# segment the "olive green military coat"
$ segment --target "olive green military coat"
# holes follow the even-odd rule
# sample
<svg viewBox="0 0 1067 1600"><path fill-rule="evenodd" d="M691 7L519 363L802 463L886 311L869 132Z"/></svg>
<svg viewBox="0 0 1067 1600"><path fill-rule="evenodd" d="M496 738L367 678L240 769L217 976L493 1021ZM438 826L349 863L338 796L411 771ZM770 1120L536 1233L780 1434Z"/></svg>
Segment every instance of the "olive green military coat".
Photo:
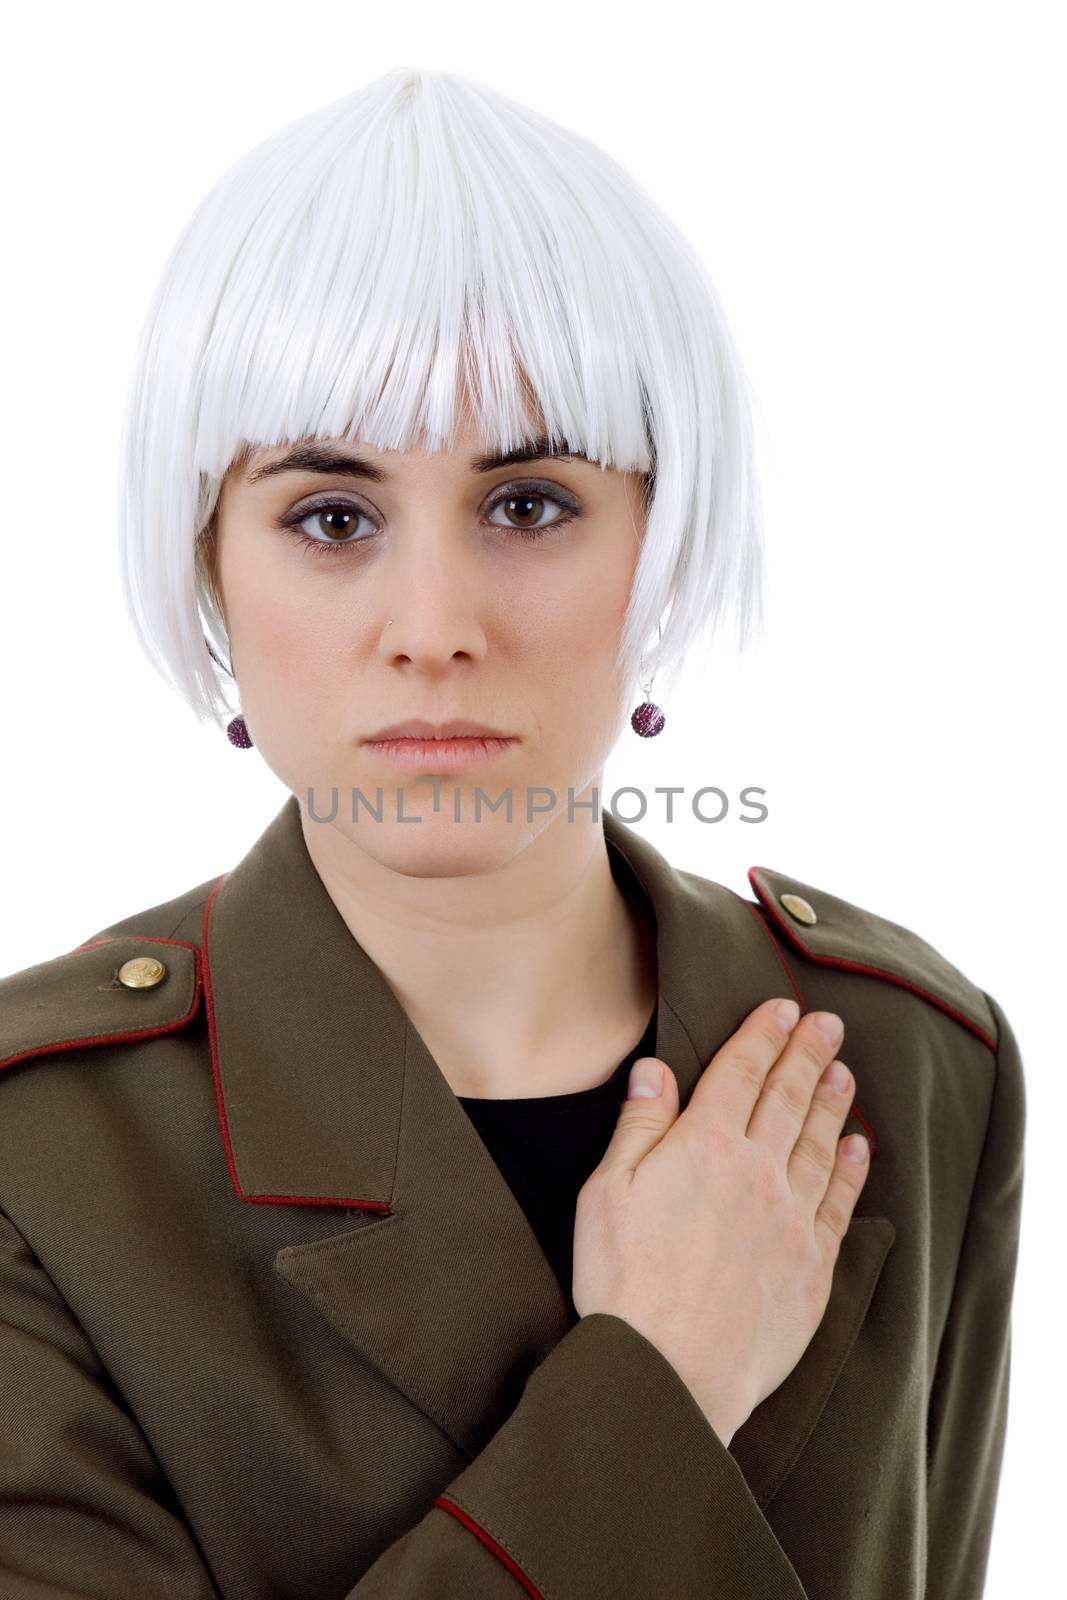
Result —
<svg viewBox="0 0 1067 1600"><path fill-rule="evenodd" d="M986 1567L1008 1401L1011 1304L1023 1183L1024 1087L1018 1047L1000 1006L912 932L768 868L752 868L753 900L673 865L635 831L603 813L607 845L634 869L655 909L659 967L657 1052L677 1074L683 1108L711 1056L758 1002L784 992L842 1015L856 1095L846 1128L870 1135L872 1167L840 1249L826 1313L798 1365L724 1446L670 1362L624 1319L601 1312L576 1321L518 1203L380 971L353 938L313 868L293 795L235 868L101 931L77 948L0 980L0 1591L4 1600L514 1600L523 1594L550 1600L976 1600Z"/></svg>

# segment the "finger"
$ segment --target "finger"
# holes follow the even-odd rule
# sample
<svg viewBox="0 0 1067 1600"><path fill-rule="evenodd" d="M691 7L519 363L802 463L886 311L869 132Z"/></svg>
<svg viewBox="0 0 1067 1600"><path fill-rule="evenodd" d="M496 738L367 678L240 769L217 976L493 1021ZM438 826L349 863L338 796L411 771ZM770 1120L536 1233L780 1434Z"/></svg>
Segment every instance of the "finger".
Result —
<svg viewBox="0 0 1067 1600"><path fill-rule="evenodd" d="M614 1132L599 1165L599 1169L624 1169L632 1175L640 1163L653 1147L659 1143L677 1118L679 1103L678 1085L672 1069L657 1057L641 1057L633 1064L628 1082L628 1093L620 1108ZM635 1082L635 1069L644 1062L661 1068L659 1093L635 1095L631 1092Z"/></svg>
<svg viewBox="0 0 1067 1600"><path fill-rule="evenodd" d="M815 1214L815 1231L835 1253L847 1229L857 1200L869 1172L869 1147L864 1135L852 1134L839 1141L833 1172L823 1199ZM853 1160L853 1152L858 1152L863 1159Z"/></svg>
<svg viewBox="0 0 1067 1600"><path fill-rule="evenodd" d="M778 998L769 1000L756 1007L714 1055L697 1082L680 1122L719 1126L743 1135L768 1074L784 1048L799 1014L799 1008L794 1000Z"/></svg>
<svg viewBox="0 0 1067 1600"><path fill-rule="evenodd" d="M747 1131L749 1137L775 1150L784 1164L788 1161L809 1109L817 1082L843 1038L843 1025L840 1017L830 1012L813 1012L805 1015L794 1029L786 1048L768 1076L761 1097L754 1107Z"/></svg>
<svg viewBox="0 0 1067 1600"><path fill-rule="evenodd" d="M834 1059L816 1084L809 1108L788 1158L787 1174L794 1193L807 1197L813 1207L823 1200L836 1159L841 1130L853 1097L854 1079L844 1062ZM838 1074L843 1080L838 1084L833 1081Z"/></svg>

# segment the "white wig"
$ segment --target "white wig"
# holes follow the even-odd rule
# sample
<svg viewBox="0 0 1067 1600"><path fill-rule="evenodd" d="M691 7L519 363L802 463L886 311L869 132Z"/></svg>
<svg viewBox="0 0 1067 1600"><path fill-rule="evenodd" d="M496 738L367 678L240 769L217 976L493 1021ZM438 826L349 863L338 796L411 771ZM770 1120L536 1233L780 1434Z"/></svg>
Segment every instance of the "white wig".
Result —
<svg viewBox="0 0 1067 1600"><path fill-rule="evenodd" d="M204 720L232 712L224 694L228 640L202 549L226 472L252 449L311 439L359 439L378 449L450 448L458 386L465 378L487 438L505 451L546 432L555 447L647 476L645 533L618 653L618 666L636 682L673 677L699 637L709 645L718 620L732 611L742 647L761 613L762 537L747 381L711 281L695 249L638 183L592 142L462 74L397 68L358 90L294 121L239 160L204 197L172 248L140 335L123 426L118 506L122 581L137 637L153 664ZM527 409L531 392L545 426Z"/></svg>

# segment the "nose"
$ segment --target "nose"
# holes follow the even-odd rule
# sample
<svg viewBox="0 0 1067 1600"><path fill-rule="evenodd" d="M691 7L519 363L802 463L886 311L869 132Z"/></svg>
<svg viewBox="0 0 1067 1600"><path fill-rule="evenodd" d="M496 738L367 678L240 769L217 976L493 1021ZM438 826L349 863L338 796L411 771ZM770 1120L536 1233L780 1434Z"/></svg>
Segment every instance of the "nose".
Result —
<svg viewBox="0 0 1067 1600"><path fill-rule="evenodd" d="M487 648L485 608L489 602L480 582L475 559L463 552L461 539L441 526L426 524L398 541L380 569L383 581L380 593L378 650L386 665L435 674L446 670L455 661L475 662L484 658Z"/></svg>

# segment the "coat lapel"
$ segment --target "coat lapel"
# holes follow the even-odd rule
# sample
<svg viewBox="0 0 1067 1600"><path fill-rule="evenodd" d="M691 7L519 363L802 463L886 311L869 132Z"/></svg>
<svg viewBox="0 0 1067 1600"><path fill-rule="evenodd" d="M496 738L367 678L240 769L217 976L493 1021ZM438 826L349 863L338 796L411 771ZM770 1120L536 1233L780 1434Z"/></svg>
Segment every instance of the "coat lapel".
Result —
<svg viewBox="0 0 1067 1600"><path fill-rule="evenodd" d="M215 885L205 908L202 943L208 1025L220 1127L233 1189L243 1202L332 1209L331 1227L277 1249L274 1272L316 1307L341 1336L473 1458L518 1404L526 1378L573 1324L563 1292L519 1205L427 1048L373 961L351 935L311 862L303 838L298 800L292 795L247 856ZM614 869L636 873L656 917L659 997L655 1053L676 1073L683 1109L710 1057L757 1003L784 990L781 960L753 905L721 886L674 867L649 843L604 810L603 828ZM894 1231L887 1217L854 1217L841 1247L826 1315L798 1366L736 1434L730 1446L760 1503L766 1503L803 1447L862 1323Z"/></svg>

